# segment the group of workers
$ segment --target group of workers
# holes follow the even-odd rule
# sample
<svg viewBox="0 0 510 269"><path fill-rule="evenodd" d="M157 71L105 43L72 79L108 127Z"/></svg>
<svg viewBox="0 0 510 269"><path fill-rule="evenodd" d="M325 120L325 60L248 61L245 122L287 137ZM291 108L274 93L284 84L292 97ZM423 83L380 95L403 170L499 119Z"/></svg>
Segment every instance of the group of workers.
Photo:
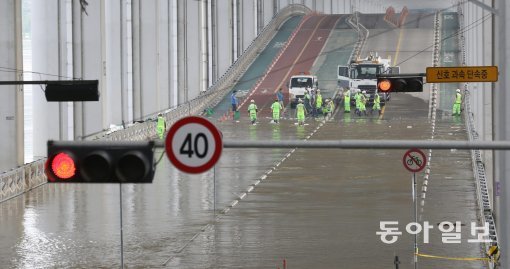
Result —
<svg viewBox="0 0 510 269"><path fill-rule="evenodd" d="M323 103L323 99L319 89L317 89L317 93L315 94L314 90L308 91L310 90L305 90L304 100L298 98L298 103L296 106L296 117L298 121L298 125L304 125L306 115L310 115L316 117L321 113L323 114L325 119L329 115L334 111L334 103L330 98L326 98ZM284 99L283 93L281 88L276 92L276 97L270 108L272 112L272 123L278 123L282 115L284 107L283 99ZM247 109L250 117L251 123L255 124L257 120L258 107L255 103L255 100L252 99Z"/></svg>
<svg viewBox="0 0 510 269"><path fill-rule="evenodd" d="M357 88L353 97L355 102L355 114L359 116L363 115L367 115L367 104L369 100L370 96L366 92L365 90L361 91ZM351 101L351 91L346 88L343 94L344 104L344 113L350 113ZM377 92L374 94L373 105L370 112L371 113L378 111L381 115L380 96Z"/></svg>
<svg viewBox="0 0 510 269"><path fill-rule="evenodd" d="M331 115L335 108L334 103L331 99L326 98L324 104L322 102L322 96L318 88L316 95L313 90L309 91L308 88L305 92L304 101L300 98L296 107L296 117L299 125L304 125L306 115L310 115L316 117L318 113L322 113L325 118ZM367 114L366 107L369 97L366 91L361 91L357 89L354 94L355 108L356 115ZM272 115L272 119L274 123L278 123L284 108L282 89L278 89L274 103L271 105ZM462 97L460 89L456 89L452 113L453 116L461 116L461 111ZM163 115L159 112L157 119L156 131L159 138L163 139L166 128L166 122ZM258 109L254 99L252 99L247 109L250 117L251 123L256 125ZM350 113L351 103L351 91L346 88L343 94L344 108L344 113ZM380 100L380 95L375 92L372 110L381 113ZM238 101L235 95L236 91L234 90L231 96L232 111L238 111Z"/></svg>

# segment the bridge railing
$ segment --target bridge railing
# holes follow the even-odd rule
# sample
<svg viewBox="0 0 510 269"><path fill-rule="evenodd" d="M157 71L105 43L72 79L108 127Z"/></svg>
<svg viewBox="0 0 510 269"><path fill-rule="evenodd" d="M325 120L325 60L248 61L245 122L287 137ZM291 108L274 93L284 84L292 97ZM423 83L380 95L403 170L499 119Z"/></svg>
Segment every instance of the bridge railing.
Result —
<svg viewBox="0 0 510 269"><path fill-rule="evenodd" d="M351 63L353 59L360 57L363 48L369 35L369 30L365 28L362 24L360 24L358 20L360 12L356 12L347 19L347 23L351 25L351 27L357 30L358 34L358 39L351 54L349 58L348 63Z"/></svg>
<svg viewBox="0 0 510 269"><path fill-rule="evenodd" d="M201 113L204 109L216 106L232 88L246 70L277 32L279 28L289 17L307 13L312 11L303 5L290 5L280 11L262 31L256 39L252 41L242 54L229 68L206 92L191 100L163 113L168 125L170 125L179 119L185 116ZM139 140L156 136L156 124L151 121L137 124L131 128L120 130L106 135L101 139L112 140ZM156 113L152 115L152 118L156 118Z"/></svg>
<svg viewBox="0 0 510 269"><path fill-rule="evenodd" d="M25 165L0 174L0 203L7 200L24 193L32 189L42 185L46 183L46 177L44 171L45 159L41 159L36 161L29 163Z"/></svg>
<svg viewBox="0 0 510 269"><path fill-rule="evenodd" d="M269 42L276 33L281 25L292 16L304 14L311 12L305 5L294 5L290 5L279 11L268 24L264 28L256 39L253 40L243 53L211 87L205 92L201 93L198 97L177 106L161 112L167 120L167 124L170 125L179 119L186 116L200 114L204 109L216 106L231 89L253 61ZM47 159L41 159L34 162L0 173L0 202L13 198L45 183L46 179L44 172L44 164ZM155 119L158 112L147 116L147 120L143 122L135 123L124 129L111 132L101 132L96 135L87 137L87 140L143 140L156 136L156 123L150 119Z"/></svg>
<svg viewBox="0 0 510 269"><path fill-rule="evenodd" d="M489 223L489 238L492 242L489 244L485 244L485 250L487 254L492 246L499 248L499 245L496 226L488 188L488 179L485 171L485 167L480 150L471 150L472 163L477 189L478 212L482 223ZM466 121L465 121L469 139L471 141L475 141L479 140L479 136L475 128L475 122L470 101L470 92L468 83L464 83L463 89L464 95L464 108ZM462 66L466 66L466 48L464 32L460 30L459 42L461 53ZM457 13L459 17L459 28L464 30L464 17L462 5L457 5ZM497 264L493 261L489 263L490 268L495 268Z"/></svg>

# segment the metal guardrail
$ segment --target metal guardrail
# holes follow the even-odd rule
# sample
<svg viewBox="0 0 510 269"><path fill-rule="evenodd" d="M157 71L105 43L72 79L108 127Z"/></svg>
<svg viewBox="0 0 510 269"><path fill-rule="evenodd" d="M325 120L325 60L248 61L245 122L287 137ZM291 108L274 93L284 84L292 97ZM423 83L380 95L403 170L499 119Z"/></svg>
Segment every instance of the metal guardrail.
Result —
<svg viewBox="0 0 510 269"><path fill-rule="evenodd" d="M354 47L353 51L350 56L348 62L349 63L351 63L353 59L360 57L363 48L369 35L369 30L365 28L362 24L358 23L358 17L360 13L356 12L350 16L347 20L347 24L348 22L350 24L352 28L356 29L358 32L358 40ZM353 19L357 20L355 21L357 22L353 22Z"/></svg>
<svg viewBox="0 0 510 269"><path fill-rule="evenodd" d="M437 112L437 108L438 84L431 83L430 90L429 112L428 116L430 120L431 128L431 136L430 140L434 142L435 134L436 120ZM435 68L439 63L440 47L440 34L441 24L439 18L439 13L436 13L434 19L434 43L433 49L432 64ZM428 148L428 160L426 166L422 185L421 200L420 204L422 213L425 203L426 194L428 186L428 181L430 177L431 169L432 152L432 148Z"/></svg>
<svg viewBox="0 0 510 269"><path fill-rule="evenodd" d="M510 150L510 141L470 141L448 140L436 140L432 141L428 140L365 140L361 139L357 140L350 139L334 140L284 140L274 141L226 139L223 142L223 147L228 148L291 148L324 149L398 149L423 148L443 150L458 149L487 149ZM157 141L155 145L158 147L164 147L163 141Z"/></svg>
<svg viewBox="0 0 510 269"><path fill-rule="evenodd" d="M42 159L29 163L21 167L0 174L0 203L24 193L32 189L42 185L46 183L46 177L44 173L45 159Z"/></svg>
<svg viewBox="0 0 510 269"><path fill-rule="evenodd" d="M489 244L485 244L485 252L488 253L490 247L495 246L499 247L496 225L488 189L487 186L487 178L485 170L485 166L479 149L471 150L472 163L477 189L478 212L482 223L489 223L489 238L493 241ZM479 141L479 136L475 129L474 118L470 102L470 93L468 84L466 82L463 87L464 97L464 108L466 121L465 122L468 133L469 141ZM461 53L462 66L466 66L466 52L464 31L460 31L459 42ZM459 17L459 25L460 29L464 29L464 15L462 5L458 5L457 9L457 13ZM491 261L489 265L491 269L496 267L495 261Z"/></svg>
<svg viewBox="0 0 510 269"><path fill-rule="evenodd" d="M161 112L166 119L168 127L179 119L186 116L199 114L207 108L216 106L230 90L258 55L265 47L277 32L282 23L291 17L297 15L306 14L312 11L307 6L294 4L288 6L281 10L273 18L264 28L256 39L253 40L243 53L211 87L205 92L193 99L168 110ZM2 173L0 175L0 203L17 196L46 183L46 177L44 173L44 167L46 159L41 159L36 161ZM155 119L158 112L145 117L149 120L140 123L136 123L125 129L112 132L101 132L97 135L88 137L87 140L97 140L116 141L121 140L132 141L149 139L156 136L156 123L150 119Z"/></svg>

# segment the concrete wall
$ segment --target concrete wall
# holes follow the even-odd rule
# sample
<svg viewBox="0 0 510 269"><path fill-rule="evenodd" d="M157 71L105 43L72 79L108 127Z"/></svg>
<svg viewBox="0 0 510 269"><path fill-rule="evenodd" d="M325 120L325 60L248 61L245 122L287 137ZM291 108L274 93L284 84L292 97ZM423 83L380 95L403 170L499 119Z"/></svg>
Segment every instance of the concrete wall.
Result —
<svg viewBox="0 0 510 269"><path fill-rule="evenodd" d="M108 128L112 124L128 123L134 120L144 120L158 112L196 97L214 83L244 51L279 10L290 4L303 4L322 13L348 13L353 5L361 6L360 1L350 0L198 0L99 0L89 1L84 11L79 1L67 0L24 0L32 6L33 71L52 75L33 76L33 79L99 79L100 102L47 103L41 90L34 86L33 97L33 134L26 140L32 142L35 156L45 156L47 139L80 139ZM12 117L15 113L15 95L13 90L3 90L2 96L0 133L6 142L0 144L2 153L1 167L13 167L16 163L17 151L12 143L16 136L15 122ZM5 67L15 67L14 24L13 2L21 0L0 1L2 35L0 49ZM14 73L0 72L0 79L15 79ZM382 0L371 0L371 4L364 4L364 7L374 6ZM15 89L11 85L5 88Z"/></svg>
<svg viewBox="0 0 510 269"><path fill-rule="evenodd" d="M19 164L17 159L19 154L16 147L16 91L17 87L12 85L2 85L0 91L2 98L0 98L0 122L1 126L0 131L0 160L0 172L14 167ZM22 67L17 65L16 46L19 45L16 41L16 23L15 0L8 0L4 1L0 1L0 34L0 55L2 62L0 69L0 80L7 81L16 80L17 73L15 70Z"/></svg>

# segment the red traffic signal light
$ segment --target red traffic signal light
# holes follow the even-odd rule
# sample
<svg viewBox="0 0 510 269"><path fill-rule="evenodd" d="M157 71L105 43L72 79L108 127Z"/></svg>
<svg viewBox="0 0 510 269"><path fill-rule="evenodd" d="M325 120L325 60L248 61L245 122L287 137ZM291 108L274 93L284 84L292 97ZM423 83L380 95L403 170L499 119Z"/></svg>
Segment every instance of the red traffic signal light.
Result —
<svg viewBox="0 0 510 269"><path fill-rule="evenodd" d="M155 171L154 154L154 142L132 142L78 141L48 141L48 158L45 171L49 182L92 183L151 183L153 179Z"/></svg>
<svg viewBox="0 0 510 269"><path fill-rule="evenodd" d="M385 76L383 77L377 77L377 83L378 91L383 92L423 92L423 76Z"/></svg>
<svg viewBox="0 0 510 269"><path fill-rule="evenodd" d="M51 170L53 174L57 177L61 179L68 179L72 177L76 174L76 170L75 163L72 157L67 154L64 152L60 152L54 156L51 162Z"/></svg>
<svg viewBox="0 0 510 269"><path fill-rule="evenodd" d="M387 79L381 79L381 81L378 81L378 87L379 91L383 92L387 92L391 90L392 84L391 86L391 81Z"/></svg>

